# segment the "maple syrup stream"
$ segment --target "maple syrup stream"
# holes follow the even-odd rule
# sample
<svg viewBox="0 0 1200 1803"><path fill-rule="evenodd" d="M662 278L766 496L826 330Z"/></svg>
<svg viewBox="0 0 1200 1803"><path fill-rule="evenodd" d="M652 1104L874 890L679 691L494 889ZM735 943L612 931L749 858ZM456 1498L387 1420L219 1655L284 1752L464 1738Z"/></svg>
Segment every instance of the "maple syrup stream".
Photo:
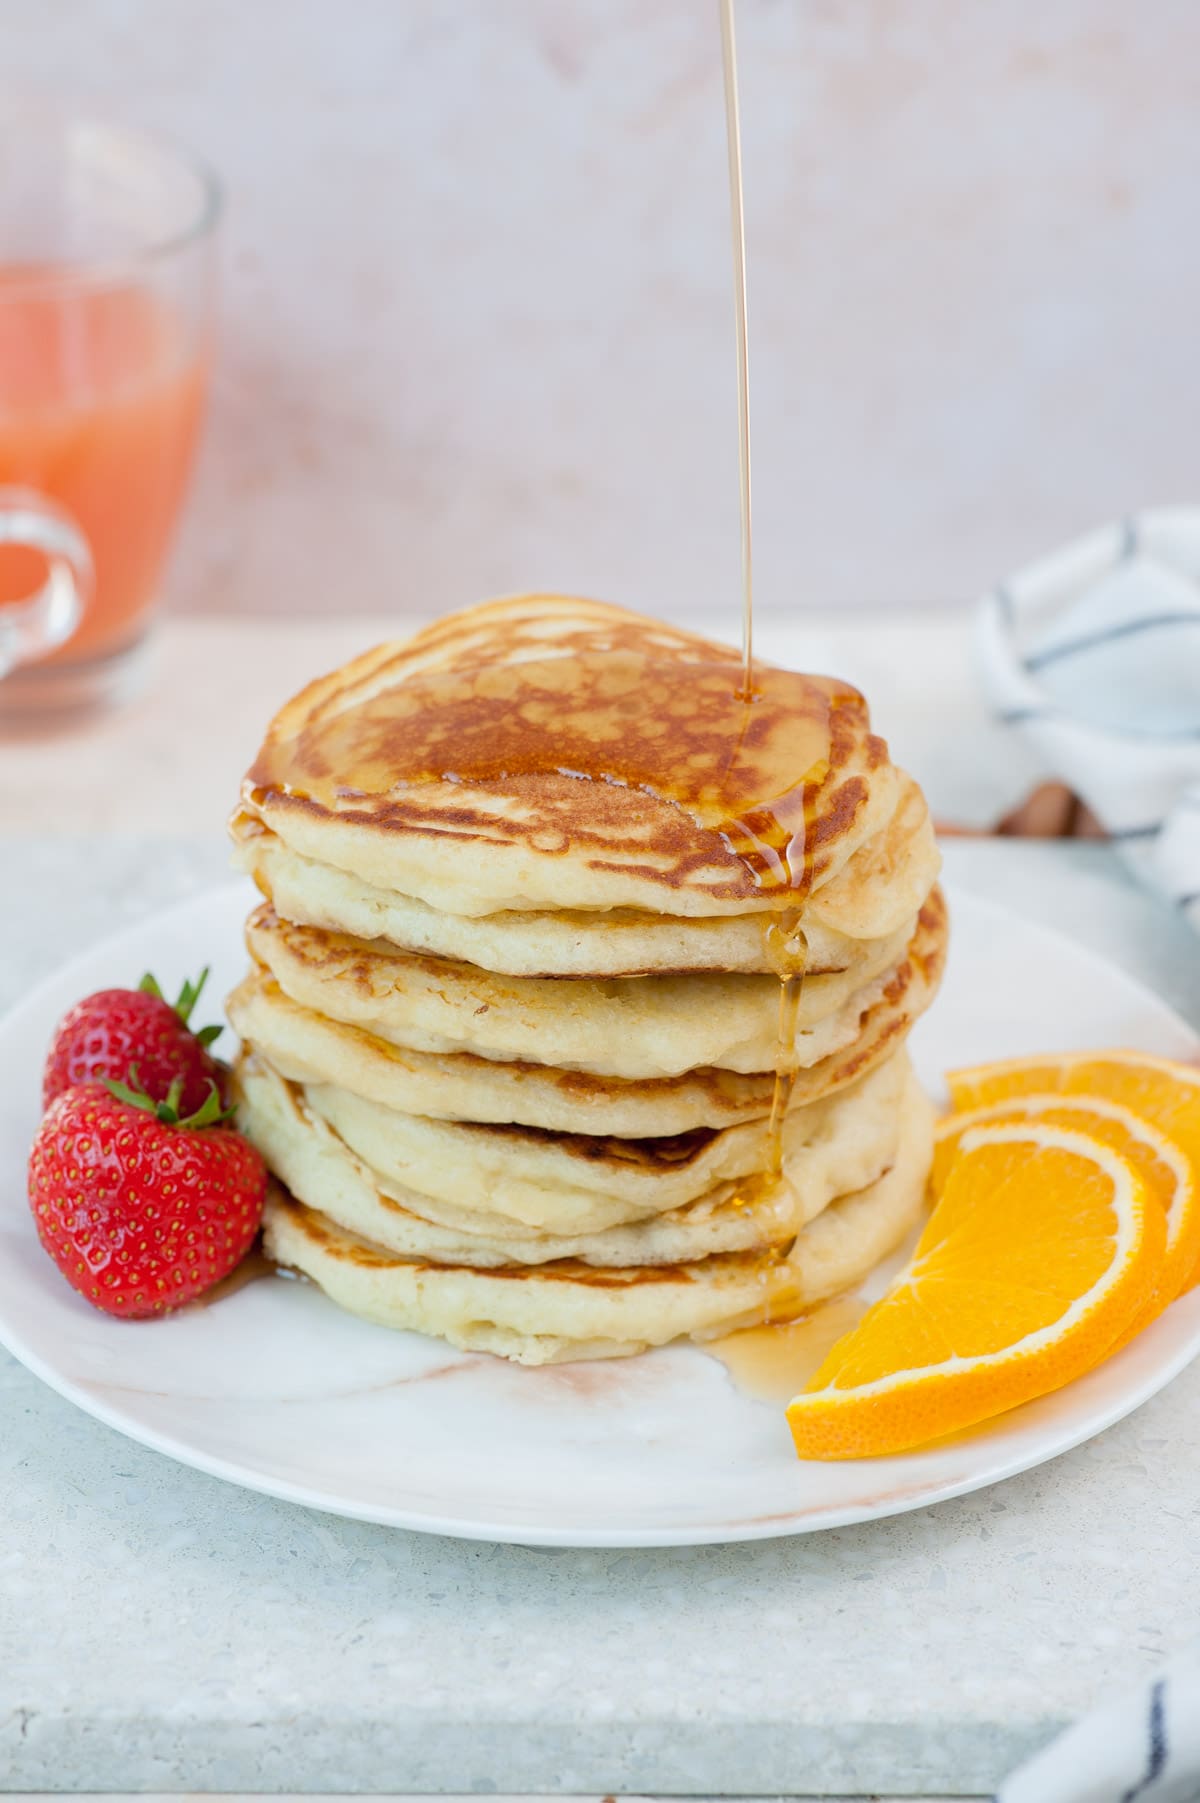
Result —
<svg viewBox="0 0 1200 1803"><path fill-rule="evenodd" d="M743 639L742 700L748 708L754 704L752 531L747 300L744 208L734 0L718 0L721 28L730 199L738 409ZM741 1388L768 1401L786 1401L799 1389L837 1337L853 1323L836 1303L796 1323L766 1326L722 1338L707 1349L722 1361ZM766 928L765 945L772 967L781 980L772 1103L762 1171L739 1198L743 1205L784 1179L784 1127L797 1069L796 1038L808 950L798 908L792 907ZM806 886L810 872L806 817L803 879Z"/></svg>
<svg viewBox="0 0 1200 1803"><path fill-rule="evenodd" d="M749 704L754 695L752 612L752 559L747 296L741 142L734 11L734 0L718 0L721 25L729 184L735 321L738 412L742 584L743 659L742 696Z"/></svg>
<svg viewBox="0 0 1200 1803"><path fill-rule="evenodd" d="M743 635L742 699L747 708L754 705L752 530L748 334L744 202L734 0L718 0L721 29L730 207L738 411ZM781 983L772 1109L769 1121L763 1181L774 1184L782 1176L783 1130L797 1066L795 1044L808 946L800 926L799 910L790 909L766 929L766 950ZM808 846L804 843L805 882L807 878Z"/></svg>

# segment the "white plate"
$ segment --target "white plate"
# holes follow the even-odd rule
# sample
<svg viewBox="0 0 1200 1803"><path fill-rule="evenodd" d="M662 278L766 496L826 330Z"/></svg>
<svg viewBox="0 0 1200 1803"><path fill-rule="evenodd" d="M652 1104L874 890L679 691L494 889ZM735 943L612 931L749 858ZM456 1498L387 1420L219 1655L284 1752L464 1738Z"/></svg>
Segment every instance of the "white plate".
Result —
<svg viewBox="0 0 1200 1803"><path fill-rule="evenodd" d="M1077 1383L949 1445L901 1457L846 1464L799 1464L781 1410L742 1395L717 1361L686 1345L620 1361L528 1369L353 1320L309 1287L272 1280L156 1323L118 1323L95 1312L66 1285L40 1249L24 1199L24 1158L37 1121L41 1061L55 1022L72 1002L97 987L132 982L149 966L170 989L207 959L213 967L212 1001L235 984L245 964L240 931L251 895L242 885L207 894L97 946L35 992L0 1025L0 1340L34 1372L89 1414L180 1461L249 1488L336 1513L442 1534L539 1545L630 1546L739 1541L811 1531L898 1513L988 1485L1060 1454L1120 1419L1162 1387L1200 1351L1200 1290L1181 1301L1121 1354ZM912 1041L923 1079L936 1091L947 1066L1042 1049L1127 1044L1173 1056L1196 1056L1200 1043L1175 1014L1130 978L1059 936L965 894L953 894L951 955L945 990Z"/></svg>

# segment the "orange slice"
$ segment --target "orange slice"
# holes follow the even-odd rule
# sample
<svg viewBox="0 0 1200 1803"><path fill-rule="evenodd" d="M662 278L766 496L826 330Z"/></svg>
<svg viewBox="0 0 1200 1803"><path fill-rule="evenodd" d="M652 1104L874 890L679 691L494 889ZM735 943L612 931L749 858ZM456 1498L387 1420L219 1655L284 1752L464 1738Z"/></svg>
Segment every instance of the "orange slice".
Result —
<svg viewBox="0 0 1200 1803"><path fill-rule="evenodd" d="M1200 1193L1200 1068L1130 1050L1045 1055L1005 1061L949 1073L948 1080L955 1110L973 1109L1014 1097L1052 1092L1105 1098L1129 1109L1178 1145L1190 1162L1195 1189ZM1200 1229L1198 1225L1191 1240L1191 1269L1181 1277L1175 1294L1200 1282ZM1192 1233L1191 1222L1185 1231L1185 1239Z"/></svg>
<svg viewBox="0 0 1200 1803"><path fill-rule="evenodd" d="M940 1194L964 1133L977 1126L1029 1118L1086 1133L1112 1147L1132 1163L1163 1212L1166 1232L1162 1263L1156 1289L1143 1314L1125 1330L1121 1343L1138 1333L1162 1312L1187 1284L1200 1256L1200 1194L1190 1162L1183 1147L1126 1107L1100 1096L1051 1094L1019 1096L947 1117L938 1125L931 1181L935 1195Z"/></svg>
<svg viewBox="0 0 1200 1803"><path fill-rule="evenodd" d="M1165 1219L1133 1163L1098 1138L1038 1120L974 1127L963 1135L955 1161L909 1266L891 1290L833 1350L787 1412L798 1455L807 1459L839 1459L897 1452L970 1426L1071 1381L1098 1361L1146 1307L1158 1281L1165 1243Z"/></svg>

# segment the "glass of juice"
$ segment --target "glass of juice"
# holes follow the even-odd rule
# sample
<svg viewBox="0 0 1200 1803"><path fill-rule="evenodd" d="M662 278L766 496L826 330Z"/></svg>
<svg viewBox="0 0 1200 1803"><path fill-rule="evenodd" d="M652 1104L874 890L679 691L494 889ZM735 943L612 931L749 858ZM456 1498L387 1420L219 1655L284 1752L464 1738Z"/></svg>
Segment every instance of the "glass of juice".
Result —
<svg viewBox="0 0 1200 1803"><path fill-rule="evenodd" d="M36 99L0 100L0 716L74 710L119 698L133 682L191 468L211 357L219 189L210 173L191 155L139 129L93 118Z"/></svg>

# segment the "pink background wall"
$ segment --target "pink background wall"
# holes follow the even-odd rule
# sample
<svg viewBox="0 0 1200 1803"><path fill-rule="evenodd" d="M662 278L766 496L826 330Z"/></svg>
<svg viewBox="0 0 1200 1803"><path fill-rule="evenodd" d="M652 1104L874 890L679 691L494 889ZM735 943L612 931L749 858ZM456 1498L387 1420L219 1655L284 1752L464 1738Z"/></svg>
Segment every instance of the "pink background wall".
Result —
<svg viewBox="0 0 1200 1803"><path fill-rule="evenodd" d="M3 80L61 88L184 135L221 168L229 184L222 362L200 480L170 582L174 605L195 610L428 612L515 587L562 586L678 613L729 607L737 585L734 401L718 34L713 0L37 0L0 0ZM962 603L1000 572L1072 532L1142 502L1196 498L1200 397L1194 341L1200 310L1200 9L1186 0L1011 0L740 0L750 243L759 589L764 608Z"/></svg>

